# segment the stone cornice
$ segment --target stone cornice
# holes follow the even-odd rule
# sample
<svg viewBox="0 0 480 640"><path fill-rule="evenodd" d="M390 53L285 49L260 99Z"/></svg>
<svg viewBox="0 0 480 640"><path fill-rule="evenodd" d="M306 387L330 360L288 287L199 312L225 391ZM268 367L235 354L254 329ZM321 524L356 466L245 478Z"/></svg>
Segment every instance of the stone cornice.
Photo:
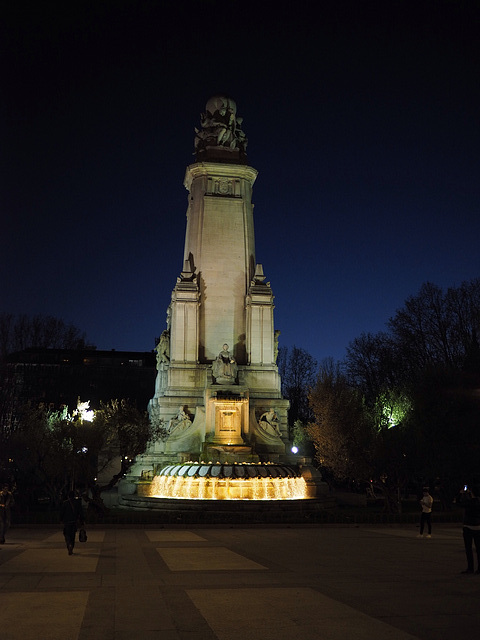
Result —
<svg viewBox="0 0 480 640"><path fill-rule="evenodd" d="M258 174L257 170L247 165L228 164L224 163L206 162L198 162L187 167L184 181L184 185L189 192L194 179L204 176L213 177L218 177L243 179L248 180L252 186Z"/></svg>

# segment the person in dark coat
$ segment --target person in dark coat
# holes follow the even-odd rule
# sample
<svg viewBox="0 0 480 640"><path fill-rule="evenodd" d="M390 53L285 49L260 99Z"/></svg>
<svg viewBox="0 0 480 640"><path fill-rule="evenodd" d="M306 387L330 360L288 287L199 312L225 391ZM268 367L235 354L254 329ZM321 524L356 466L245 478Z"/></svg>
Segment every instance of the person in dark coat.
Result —
<svg viewBox="0 0 480 640"><path fill-rule="evenodd" d="M5 536L10 526L10 517L11 519L10 510L14 503L14 499L12 494L9 489L9 485L4 485L0 492L0 544L5 544Z"/></svg>
<svg viewBox="0 0 480 640"><path fill-rule="evenodd" d="M467 560L467 569L461 573L468 574L474 574L474 568L473 543L474 542L477 555L477 569L476 573L480 574L480 486L472 486L469 490L466 486L460 495L459 502L464 509L463 530L463 536L465 549Z"/></svg>
<svg viewBox="0 0 480 640"><path fill-rule="evenodd" d="M84 525L84 516L81 502L81 498L76 498L74 491L70 491L66 500L62 503L60 511L60 519L64 526L63 531L64 536L69 556L72 555L75 543L75 539L77 528Z"/></svg>

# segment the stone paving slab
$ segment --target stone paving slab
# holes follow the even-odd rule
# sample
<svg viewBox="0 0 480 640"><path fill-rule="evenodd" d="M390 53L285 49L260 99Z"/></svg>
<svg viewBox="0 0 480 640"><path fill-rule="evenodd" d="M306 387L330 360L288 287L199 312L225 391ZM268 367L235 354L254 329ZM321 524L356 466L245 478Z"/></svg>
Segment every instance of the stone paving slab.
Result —
<svg viewBox="0 0 480 640"><path fill-rule="evenodd" d="M267 568L243 556L223 547L197 548L179 548L157 549L157 550L171 571L227 571L250 570L262 570Z"/></svg>
<svg viewBox="0 0 480 640"><path fill-rule="evenodd" d="M148 538L152 542L198 542L202 541L206 543L206 539L191 531L173 530L146 530L145 532Z"/></svg>
<svg viewBox="0 0 480 640"><path fill-rule="evenodd" d="M79 552L75 547L75 554L69 557L67 553L61 554L57 548L40 548L26 549L15 557L2 565L2 572L18 574L27 573L65 573L70 574L76 572L95 572L100 552L100 547L95 548L83 546Z"/></svg>
<svg viewBox="0 0 480 640"><path fill-rule="evenodd" d="M373 637L380 637L391 640L414 640L413 636L363 614L357 610L325 596L312 589L299 587L295 588L278 588L223 590L204 589L200 590L187 590L188 594L214 631L220 640L235 640L240 637L246 640L289 640L293 638L321 638L327 640L350 636L356 640L369 640Z"/></svg>
<svg viewBox="0 0 480 640"><path fill-rule="evenodd" d="M79 591L61 592L63 593L27 592L1 593L1 613L0 618L1 624L0 639L5 640L16 640L20 638L42 638L50 640L61 640L78 637L89 593ZM64 614L68 610L68 617Z"/></svg>
<svg viewBox="0 0 480 640"><path fill-rule="evenodd" d="M60 530L11 528L6 544L0 546L0 640L165 640L296 639L347 640L445 640L480 637L480 576L461 575L465 560L460 526L436 525L431 539L418 539L416 527L330 527L312 526L228 528L115 528L88 527L88 542L76 545L74 556L68 556Z"/></svg>

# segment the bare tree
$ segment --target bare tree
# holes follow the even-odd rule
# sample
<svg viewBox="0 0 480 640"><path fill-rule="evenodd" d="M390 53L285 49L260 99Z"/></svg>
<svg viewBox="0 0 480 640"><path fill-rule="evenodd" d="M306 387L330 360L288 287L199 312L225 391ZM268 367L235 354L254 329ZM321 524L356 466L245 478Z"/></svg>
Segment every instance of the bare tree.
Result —
<svg viewBox="0 0 480 640"><path fill-rule="evenodd" d="M446 296L446 304L450 311L453 323L451 334L452 340L455 344L456 360L461 361L463 357L466 368L475 369L480 372L480 350L478 341L480 337L480 278L471 281L463 282L460 287L448 289Z"/></svg>
<svg viewBox="0 0 480 640"><path fill-rule="evenodd" d="M345 366L350 380L363 391L368 404L374 403L377 396L385 391L400 387L402 392L414 389L422 379L426 371L441 370L462 370L468 362L480 370L480 349L478 341L480 334L480 278L444 291L432 283L423 284L417 295L409 297L387 324L388 331L375 334L363 334L348 345Z"/></svg>
<svg viewBox="0 0 480 640"><path fill-rule="evenodd" d="M476 279L445 291L431 283L425 283L416 295L409 297L388 323L388 331L373 335L363 335L352 342L347 351L345 366L349 381L363 396L376 438L375 463L377 477L386 477L399 488L414 472L457 479L478 461L479 440L478 433L478 388L480 384L480 279Z"/></svg>
<svg viewBox="0 0 480 640"><path fill-rule="evenodd" d="M309 396L314 418L307 426L307 431L314 444L318 463L330 471L331 475L338 480L351 479L367 480L372 470L371 459L373 443L373 432L366 413L361 393L349 384L337 363L329 362L321 366L316 383Z"/></svg>
<svg viewBox="0 0 480 640"><path fill-rule="evenodd" d="M396 347L391 337L386 332L380 332L376 334L365 333L351 342L347 348L347 355L345 361L345 371L352 384L361 390L368 402L374 402L378 394L383 390L392 386L396 383Z"/></svg>
<svg viewBox="0 0 480 640"><path fill-rule="evenodd" d="M315 382L317 371L318 363L306 350L293 346L290 350L284 346L279 349L279 356L277 360L282 381L282 392L285 397L290 400L289 423L291 426L298 420L305 424L312 418L308 400L308 395Z"/></svg>
<svg viewBox="0 0 480 640"><path fill-rule="evenodd" d="M50 316L37 315L29 316L24 314L16 315L3 312L0 316L0 362L4 361L8 354L30 348L45 348L76 349L85 347L86 339L85 334L72 324L66 324L63 320Z"/></svg>
<svg viewBox="0 0 480 640"><path fill-rule="evenodd" d="M400 346L405 363L409 363L411 370L422 370L430 366L441 363L449 368L455 364L455 346L451 341L453 327L452 316L452 310L446 303L445 297L441 289L435 285L427 282L421 288L418 294L407 299L403 308L397 311L396 315L389 321L389 326L395 341Z"/></svg>

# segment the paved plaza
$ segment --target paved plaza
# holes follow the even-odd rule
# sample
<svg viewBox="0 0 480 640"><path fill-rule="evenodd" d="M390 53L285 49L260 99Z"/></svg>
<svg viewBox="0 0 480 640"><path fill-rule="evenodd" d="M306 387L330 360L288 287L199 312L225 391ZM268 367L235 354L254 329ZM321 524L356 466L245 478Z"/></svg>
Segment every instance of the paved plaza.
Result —
<svg viewBox="0 0 480 640"><path fill-rule="evenodd" d="M73 557L68 555L60 530L44 528L11 528L5 545L0 546L0 640L290 640L294 639L351 640L447 640L480 637L480 575L460 575L465 566L461 528L457 525L436 525L432 539L417 539L415 527L364 526L356 527L311 526L231 528L222 526L207 528L88 528L88 542L76 545Z"/></svg>

